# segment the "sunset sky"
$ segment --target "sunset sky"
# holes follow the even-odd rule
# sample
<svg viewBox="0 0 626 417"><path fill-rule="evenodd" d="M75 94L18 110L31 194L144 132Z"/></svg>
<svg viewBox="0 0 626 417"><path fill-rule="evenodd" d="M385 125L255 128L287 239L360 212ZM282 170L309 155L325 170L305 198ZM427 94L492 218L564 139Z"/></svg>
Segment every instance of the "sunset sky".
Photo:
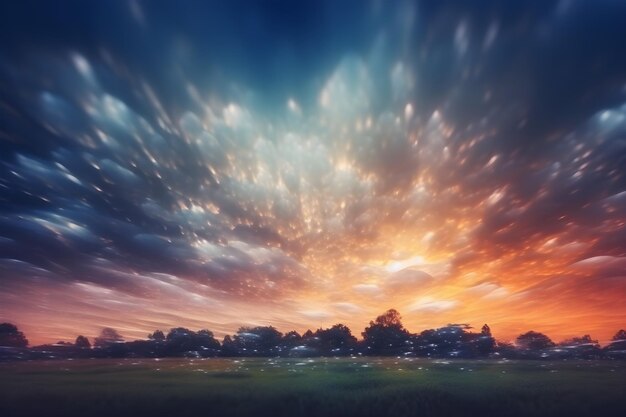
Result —
<svg viewBox="0 0 626 417"><path fill-rule="evenodd" d="M79 333L93 338L103 326L115 327L126 339L145 338L149 331L180 326L211 329L220 337L245 325L272 325L285 332L344 323L358 336L370 320L390 307L400 310L406 328L415 332L452 323L489 324L496 338L510 340L527 329L545 332L556 340L588 333L604 343L626 322L626 4L615 1L458 2L440 1L309 1L150 2L138 1L8 2L0 7L0 321L15 322L33 344L75 339Z"/></svg>

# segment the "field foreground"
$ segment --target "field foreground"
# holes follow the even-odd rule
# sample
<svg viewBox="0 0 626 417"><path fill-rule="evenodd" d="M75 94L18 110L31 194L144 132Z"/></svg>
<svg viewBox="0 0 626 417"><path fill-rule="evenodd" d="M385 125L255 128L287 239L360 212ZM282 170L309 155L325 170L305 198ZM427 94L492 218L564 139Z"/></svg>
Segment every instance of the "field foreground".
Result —
<svg viewBox="0 0 626 417"><path fill-rule="evenodd" d="M626 415L626 362L594 361L545 362L537 361L483 361L407 359L386 358L240 359L106 359L1 363L0 368L0 415L7 417L30 416L152 416L373 416L577 416Z"/></svg>

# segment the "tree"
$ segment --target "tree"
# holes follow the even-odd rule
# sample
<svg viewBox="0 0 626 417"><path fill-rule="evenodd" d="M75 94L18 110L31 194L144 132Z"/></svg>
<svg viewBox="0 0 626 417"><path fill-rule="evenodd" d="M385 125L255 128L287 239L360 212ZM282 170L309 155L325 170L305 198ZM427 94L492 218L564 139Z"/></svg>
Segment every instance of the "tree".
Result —
<svg viewBox="0 0 626 417"><path fill-rule="evenodd" d="M501 355L506 358L512 358L516 357L517 353L516 349L513 343L511 343L507 341L497 341L496 348L495 347L497 354Z"/></svg>
<svg viewBox="0 0 626 417"><path fill-rule="evenodd" d="M481 327L481 332L477 334L469 332L465 334L464 341L471 352L472 355L485 356L495 352L497 343L491 332L490 328L486 323Z"/></svg>
<svg viewBox="0 0 626 417"><path fill-rule="evenodd" d="M97 349L96 351L98 355L102 355L110 357L123 357L127 355L127 347L122 336L113 328L106 327L102 329L99 336L94 339L93 346Z"/></svg>
<svg viewBox="0 0 626 417"><path fill-rule="evenodd" d="M469 324L449 324L442 328L426 330L420 333L414 340L415 352L422 355L433 356L466 357L483 356L492 352L495 347L495 340L489 335L482 333L471 333Z"/></svg>
<svg viewBox="0 0 626 417"><path fill-rule="evenodd" d="M566 356L570 356L588 358L599 356L601 350L598 341L591 338L590 335L585 335L581 337L575 337L561 341L558 345Z"/></svg>
<svg viewBox="0 0 626 417"><path fill-rule="evenodd" d="M626 330L621 329L613 336L612 341L626 341Z"/></svg>
<svg viewBox="0 0 626 417"><path fill-rule="evenodd" d="M214 336L213 332L203 329L199 331L198 330L196 338L198 344L201 350L208 354L212 355L217 353L220 348L220 344L218 340Z"/></svg>
<svg viewBox="0 0 626 417"><path fill-rule="evenodd" d="M198 351L200 347L196 340L197 336L195 332L186 328L180 327L170 329L166 337L167 349L170 355L178 355L187 352Z"/></svg>
<svg viewBox="0 0 626 417"><path fill-rule="evenodd" d="M182 327L179 327L175 328L171 328L166 337L166 340L169 342L175 341L177 340L189 338L191 336L195 335L195 332L189 329Z"/></svg>
<svg viewBox="0 0 626 417"><path fill-rule="evenodd" d="M519 348L527 350L540 350L550 348L556 345L554 343L548 336L539 332L530 331L518 336L516 339L516 344Z"/></svg>
<svg viewBox="0 0 626 417"><path fill-rule="evenodd" d="M568 346L572 347L576 346L591 345L598 346L598 340L591 339L590 335L585 335L581 337L574 337L563 341L559 343L559 346L568 347Z"/></svg>
<svg viewBox="0 0 626 417"><path fill-rule="evenodd" d="M94 342L94 346L102 348L103 347L107 347L114 344L118 343L122 343L124 339L114 328L104 327L101 331L99 336L95 338Z"/></svg>
<svg viewBox="0 0 626 417"><path fill-rule="evenodd" d="M393 309L389 309L384 313L376 318L374 323L386 327L395 327L402 328L403 326L401 320L401 315L397 310ZM370 326L372 323L370 321Z"/></svg>
<svg viewBox="0 0 626 417"><path fill-rule="evenodd" d="M396 354L403 350L408 348L409 340L409 332L402 326L401 317L398 311L394 309L390 309L378 317L367 326L362 334L366 351L366 353L375 354Z"/></svg>
<svg viewBox="0 0 626 417"><path fill-rule="evenodd" d="M162 342L165 340L165 336L163 332L161 330L157 330L150 334L148 335L148 339L157 342Z"/></svg>
<svg viewBox="0 0 626 417"><path fill-rule="evenodd" d="M91 344L88 339L87 337L80 335L76 338L75 343L75 347L83 349L89 349L91 348Z"/></svg>
<svg viewBox="0 0 626 417"><path fill-rule="evenodd" d="M221 356L230 357L238 356L239 352L236 344L233 340L230 335L225 335L222 342L221 353L220 351Z"/></svg>
<svg viewBox="0 0 626 417"><path fill-rule="evenodd" d="M190 354L198 356L213 356L217 354L220 346L219 342L215 339L213 333L208 330L201 330L197 332L181 327L171 329L166 338L167 351L171 354Z"/></svg>
<svg viewBox="0 0 626 417"><path fill-rule="evenodd" d="M356 338L351 334L351 330L346 326L342 324L337 324L327 329L320 329L316 331L315 335L318 339L319 346L321 353L337 355L348 354L353 350L357 343Z"/></svg>
<svg viewBox="0 0 626 417"><path fill-rule="evenodd" d="M18 330L17 326L10 323L2 323L0 326L0 346L11 347L24 348L28 346L28 341L22 332Z"/></svg>
<svg viewBox="0 0 626 417"><path fill-rule="evenodd" d="M626 330L621 329L612 337L611 342L606 348L607 351L626 351Z"/></svg>
<svg viewBox="0 0 626 417"><path fill-rule="evenodd" d="M296 331L293 330L286 333L283 337L281 344L281 351L288 352L297 347L301 345L302 341L302 336Z"/></svg>
<svg viewBox="0 0 626 417"><path fill-rule="evenodd" d="M300 343L302 339L302 336L296 331L293 330L288 332L283 336L283 340L286 345L294 345Z"/></svg>
<svg viewBox="0 0 626 417"><path fill-rule="evenodd" d="M267 356L274 355L279 353L282 338L282 334L272 326L258 326L256 327L241 327L233 338L241 354L248 356Z"/></svg>

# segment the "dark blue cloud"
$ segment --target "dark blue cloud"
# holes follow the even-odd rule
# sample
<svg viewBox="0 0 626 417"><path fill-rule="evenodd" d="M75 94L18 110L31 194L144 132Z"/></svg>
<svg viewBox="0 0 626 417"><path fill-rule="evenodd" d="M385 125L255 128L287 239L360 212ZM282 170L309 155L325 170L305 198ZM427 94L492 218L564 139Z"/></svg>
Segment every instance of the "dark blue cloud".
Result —
<svg viewBox="0 0 626 417"><path fill-rule="evenodd" d="M481 223L471 234L476 252L482 245L508 250L554 234L581 234L594 241L589 255L624 255L623 231L599 223L598 218L617 223L626 216L623 199L616 197L626 189L625 103L626 99L625 6L613 1L585 2L332 2L242 1L228 2L11 2L0 6L0 253L5 268L46 270L57 279L107 281L105 272L112 264L143 272L164 272L203 282L238 295L299 286L310 271L300 262L310 248L322 242L329 254L351 249L332 247L345 234L372 241L380 236L379 224L401 220L413 224L428 216L409 214L414 206L451 218L486 203ZM416 183L420 178L446 195L432 194L428 204L421 202ZM111 285L121 286L131 276L111 272ZM464 249L454 259L460 265L469 257Z"/></svg>

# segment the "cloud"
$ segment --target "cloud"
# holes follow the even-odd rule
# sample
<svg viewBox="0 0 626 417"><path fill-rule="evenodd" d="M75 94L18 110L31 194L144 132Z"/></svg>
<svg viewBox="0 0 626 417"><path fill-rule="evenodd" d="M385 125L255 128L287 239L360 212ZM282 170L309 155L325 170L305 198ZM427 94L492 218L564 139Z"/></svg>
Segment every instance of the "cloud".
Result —
<svg viewBox="0 0 626 417"><path fill-rule="evenodd" d="M428 285L433 280L432 276L422 271L409 268L404 269L389 275L386 279L385 284L390 287L394 288L403 287L410 287L417 289L421 286Z"/></svg>
<svg viewBox="0 0 626 417"><path fill-rule="evenodd" d="M583 272L587 274L607 276L606 275L622 276L626 275L626 257L606 256L597 256L584 259L574 263L570 267L572 271L579 272Z"/></svg>
<svg viewBox="0 0 626 417"><path fill-rule="evenodd" d="M413 312L417 312L427 314L436 314L444 312L453 309L457 306L458 302L454 300L436 300L428 297L424 297L419 299L409 306L409 311Z"/></svg>
<svg viewBox="0 0 626 417"><path fill-rule="evenodd" d="M477 285L471 287L466 291L473 295L477 295L484 299L499 299L507 296L509 293L507 289L495 283L489 282L484 282Z"/></svg>
<svg viewBox="0 0 626 417"><path fill-rule="evenodd" d="M353 303L347 302L337 302L332 304L333 307L337 310L343 313L354 314L360 313L364 310L363 309L357 305Z"/></svg>
<svg viewBox="0 0 626 417"><path fill-rule="evenodd" d="M381 290L379 286L375 284L367 284L363 283L365 284L357 284L352 287L356 292L368 295L377 295L381 293Z"/></svg>
<svg viewBox="0 0 626 417"><path fill-rule="evenodd" d="M111 289L107 303L121 302L128 310L142 298L165 304L159 293L183 302L224 300L232 306L210 314L223 317L222 329L238 320L235 309L290 323L287 314L302 310L317 321L316 311L365 323L367 312L408 305L414 312L458 314L463 322L500 314L504 301L518 300L506 313L519 320L562 317L562 323L611 321L601 311L605 302L571 303L577 295L594 301L616 288L623 273L625 201L626 64L619 53L625 30L615 5L576 4L560 11L551 6L512 5L505 14L486 5L439 6L390 4L375 12L330 3L328 16L311 5L300 5L290 27L274 26L252 37L230 21L272 22L279 18L271 8L237 8L226 4L191 10L187 7L81 6L63 23L45 6L24 12L29 21L7 25L0 78L6 87L0 102L0 243L2 302L19 311L20 305L44 306L34 278L44 277L46 291L57 285L77 296ZM93 32L83 24L102 16L102 7L125 35L124 42L107 28ZM46 25L31 29L32 12L46 17ZM148 36L155 47L136 47ZM349 33L335 21L351 21ZM154 315L174 320L161 308ZM524 308L534 296L533 313ZM21 277L34 287L24 291ZM87 312L90 303L75 302ZM388 16L404 16L400 24ZM189 311L185 319L198 322Z"/></svg>
<svg viewBox="0 0 626 417"><path fill-rule="evenodd" d="M329 312L321 310L305 310L298 312L302 315L308 319L315 320L329 320L327 319L334 317L332 316L334 315Z"/></svg>

